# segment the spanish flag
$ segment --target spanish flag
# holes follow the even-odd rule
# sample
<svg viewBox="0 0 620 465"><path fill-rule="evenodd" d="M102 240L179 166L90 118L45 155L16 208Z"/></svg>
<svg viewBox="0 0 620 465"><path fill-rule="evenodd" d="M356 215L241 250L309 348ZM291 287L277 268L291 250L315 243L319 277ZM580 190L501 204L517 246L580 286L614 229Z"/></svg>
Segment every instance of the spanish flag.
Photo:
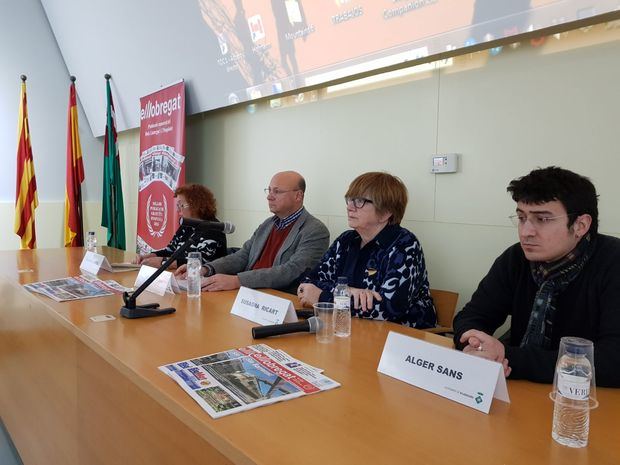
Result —
<svg viewBox="0 0 620 465"><path fill-rule="evenodd" d="M31 147L27 111L26 84L26 76L22 76L21 95L19 111L18 130L17 167L14 232L21 237L21 249L36 249L35 218L35 210L38 205L37 193L32 151Z"/></svg>
<svg viewBox="0 0 620 465"><path fill-rule="evenodd" d="M84 245L82 212L81 184L84 180L84 172L78 126L78 119L76 98L75 77L71 76L71 83L69 91L67 142L66 177L65 204L65 216L64 243L65 247L80 247Z"/></svg>

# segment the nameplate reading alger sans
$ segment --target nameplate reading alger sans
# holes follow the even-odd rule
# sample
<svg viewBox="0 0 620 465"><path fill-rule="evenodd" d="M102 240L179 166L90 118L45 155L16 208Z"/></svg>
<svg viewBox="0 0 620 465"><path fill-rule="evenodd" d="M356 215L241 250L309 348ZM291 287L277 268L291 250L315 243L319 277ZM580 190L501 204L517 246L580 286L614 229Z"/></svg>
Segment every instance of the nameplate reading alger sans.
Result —
<svg viewBox="0 0 620 465"><path fill-rule="evenodd" d="M236 315L262 325L269 325L286 323L298 321L292 301L242 286L239 290L236 298L230 313Z"/></svg>
<svg viewBox="0 0 620 465"><path fill-rule="evenodd" d="M394 332L389 332L378 368L379 372L488 414L493 397L505 402L510 402L502 364L433 344Z"/></svg>

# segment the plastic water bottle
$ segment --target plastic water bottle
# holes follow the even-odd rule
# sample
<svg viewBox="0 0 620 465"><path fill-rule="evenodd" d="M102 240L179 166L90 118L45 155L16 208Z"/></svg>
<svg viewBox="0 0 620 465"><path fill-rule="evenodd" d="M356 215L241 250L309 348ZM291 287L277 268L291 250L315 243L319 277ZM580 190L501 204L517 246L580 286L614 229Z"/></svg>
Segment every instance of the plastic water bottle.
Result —
<svg viewBox="0 0 620 465"><path fill-rule="evenodd" d="M89 231L87 234L86 243L86 250L94 253L97 253L97 239L94 231Z"/></svg>
<svg viewBox="0 0 620 465"><path fill-rule="evenodd" d="M200 298L201 294L201 273L202 261L200 252L189 252L187 260L187 296L190 298Z"/></svg>
<svg viewBox="0 0 620 465"><path fill-rule="evenodd" d="M335 325L334 331L336 336L341 337L349 337L351 333L351 322L350 303L351 295L348 286L347 277L338 277L336 289L334 289Z"/></svg>
<svg viewBox="0 0 620 465"><path fill-rule="evenodd" d="M592 372L592 367L582 347L571 347L569 351L559 359L557 366L557 390L554 409L552 432L553 439L563 445L571 447L585 447L588 441L589 427L589 401Z"/></svg>

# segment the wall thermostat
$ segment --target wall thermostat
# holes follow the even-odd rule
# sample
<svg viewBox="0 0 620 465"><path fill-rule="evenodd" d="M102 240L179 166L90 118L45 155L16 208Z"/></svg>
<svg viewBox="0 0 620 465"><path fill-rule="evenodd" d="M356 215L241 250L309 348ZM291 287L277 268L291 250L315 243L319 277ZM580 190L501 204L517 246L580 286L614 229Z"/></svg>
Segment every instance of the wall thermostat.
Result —
<svg viewBox="0 0 620 465"><path fill-rule="evenodd" d="M449 153L445 154L436 154L432 156L432 162L431 173L437 174L448 173L452 173L457 172L458 168L459 154L455 153Z"/></svg>

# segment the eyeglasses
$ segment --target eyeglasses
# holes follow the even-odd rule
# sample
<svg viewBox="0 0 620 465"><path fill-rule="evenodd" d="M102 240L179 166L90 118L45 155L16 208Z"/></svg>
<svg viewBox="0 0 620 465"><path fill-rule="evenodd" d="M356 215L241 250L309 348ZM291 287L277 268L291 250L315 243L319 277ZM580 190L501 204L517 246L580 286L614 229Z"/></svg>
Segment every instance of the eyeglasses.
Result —
<svg viewBox="0 0 620 465"><path fill-rule="evenodd" d="M289 192L293 192L298 191L301 189L296 189L284 190L277 188L273 188L269 187L264 189L264 193L267 195L272 195L276 196Z"/></svg>
<svg viewBox="0 0 620 465"><path fill-rule="evenodd" d="M524 214L518 214L509 216L509 218L512 222L514 226L523 226L529 220L532 226L537 229L542 228L552 223L556 219L569 217L573 215L572 213L567 213L569 214L554 216L547 216L543 214L535 214L528 218L528 216Z"/></svg>
<svg viewBox="0 0 620 465"><path fill-rule="evenodd" d="M176 204L177 210L181 210L189 207L191 205L187 203L184 204L180 203L178 203Z"/></svg>
<svg viewBox="0 0 620 465"><path fill-rule="evenodd" d="M354 208L360 209L358 208L363 208L366 203L374 204L373 203L373 201L369 199L365 198L357 198L345 197L345 202L348 206L352 205L356 207Z"/></svg>

